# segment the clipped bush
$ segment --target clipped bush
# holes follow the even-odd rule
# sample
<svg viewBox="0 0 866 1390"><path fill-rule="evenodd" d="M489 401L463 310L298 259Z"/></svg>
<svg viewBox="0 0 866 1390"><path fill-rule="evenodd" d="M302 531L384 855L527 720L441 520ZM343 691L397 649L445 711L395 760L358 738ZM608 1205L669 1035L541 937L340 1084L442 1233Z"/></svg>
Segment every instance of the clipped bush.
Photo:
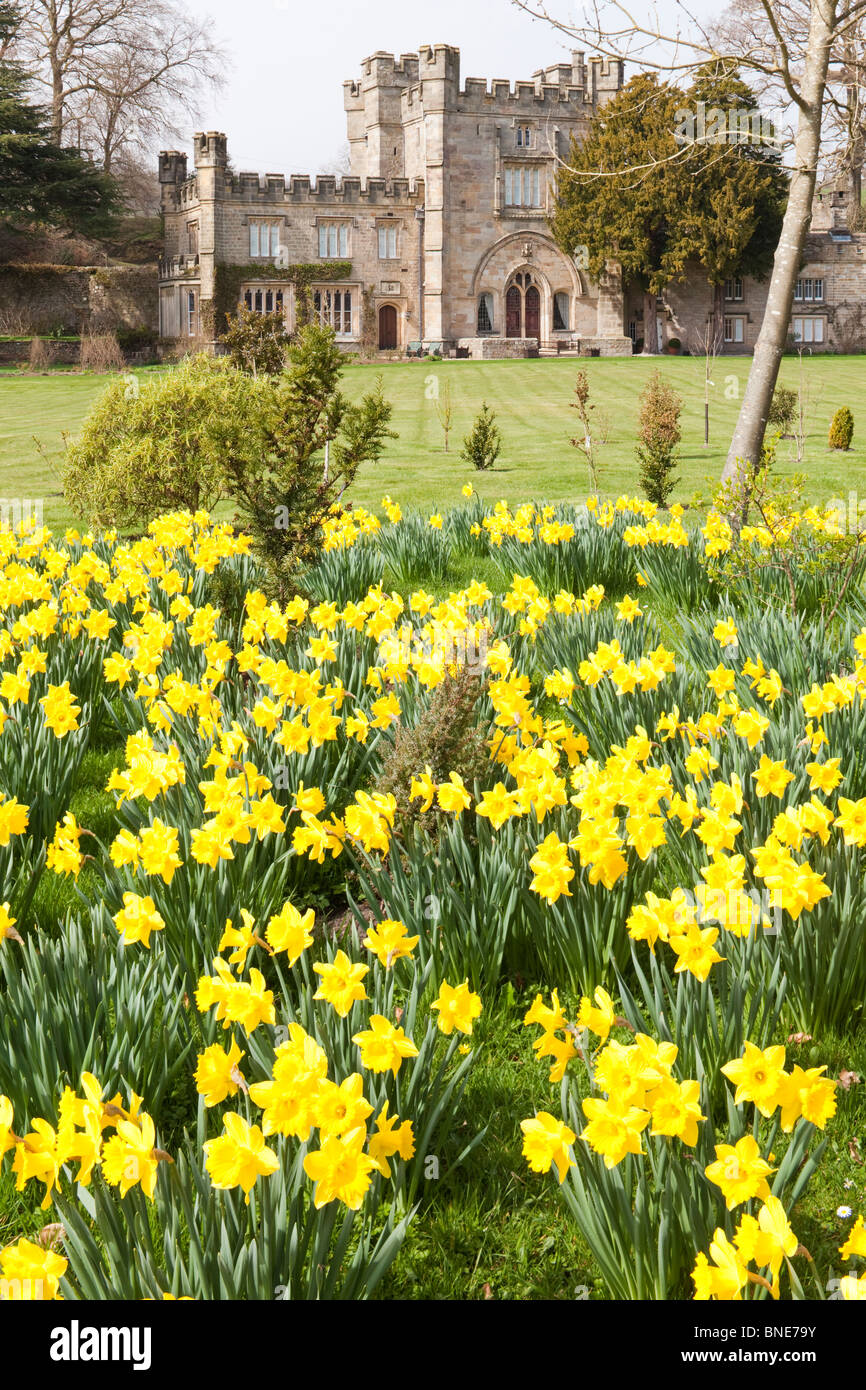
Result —
<svg viewBox="0 0 866 1390"><path fill-rule="evenodd" d="M777 386L774 393L767 419L767 425L777 430L782 434L788 433L795 420L799 402L798 394L796 390L782 386Z"/></svg>
<svg viewBox="0 0 866 1390"><path fill-rule="evenodd" d="M126 353L154 353L156 348L158 335L154 329L143 326L138 326L132 328L122 327L117 329L116 336L121 349Z"/></svg>
<svg viewBox="0 0 866 1390"><path fill-rule="evenodd" d="M854 429L854 421L852 413L848 407L841 407L834 414L829 431L828 444L831 449L848 450L851 445Z"/></svg>
<svg viewBox="0 0 866 1390"><path fill-rule="evenodd" d="M224 494L223 467L227 457L235 457L250 467L261 454L260 397L257 384L226 363L203 355L185 361L174 371L142 379L130 377L116 379L96 402L78 438L67 447L62 473L65 496L73 512L98 526L141 527L166 510L212 508Z"/></svg>
<svg viewBox="0 0 866 1390"><path fill-rule="evenodd" d="M640 484L649 501L663 507L679 479L671 476L677 464L677 447L681 438L679 419L682 408L682 399L672 386L662 378L657 369L649 379L641 396L638 423L638 440L636 452L640 467Z"/></svg>
<svg viewBox="0 0 866 1390"><path fill-rule="evenodd" d="M484 401L481 410L475 420L470 434L465 437L461 458L470 463L479 471L489 470L497 460L501 449L501 434L495 423L495 415Z"/></svg>

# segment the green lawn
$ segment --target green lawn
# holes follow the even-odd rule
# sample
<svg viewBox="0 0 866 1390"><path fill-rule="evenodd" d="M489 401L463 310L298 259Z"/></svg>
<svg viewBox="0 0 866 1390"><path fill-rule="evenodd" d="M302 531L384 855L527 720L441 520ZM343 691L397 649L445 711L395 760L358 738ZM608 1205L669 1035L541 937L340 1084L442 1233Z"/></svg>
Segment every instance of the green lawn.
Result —
<svg viewBox="0 0 866 1390"><path fill-rule="evenodd" d="M639 393L656 365L681 393L684 402L681 479L673 498L687 503L697 490L708 496L709 480L719 478L750 363L749 358L727 358L717 361L710 396L710 446L703 446L704 359L663 357L658 359L546 359L482 363L473 361L389 363L378 366L349 365L344 384L351 397L364 393L381 370L394 411L393 428L398 432L379 464L363 468L351 494L358 503L378 507L385 492L402 502L433 510L452 505L469 477L489 500L567 499L585 497L589 483L583 456L568 443L578 427L577 414L569 408L576 372L586 370L598 416L606 417L609 441L600 448L603 491L611 496L638 491L634 443ZM106 378L65 373L33 377L4 371L0 376L0 465L3 496L43 497L47 523L62 526L73 520L64 504L56 464L62 453L64 432L75 434ZM805 360L802 370L809 433L803 467L815 503L866 489L866 423L858 411L866 374L864 357L823 356ZM495 410L505 443L498 468L483 478L459 460L462 439L484 400ZM826 442L831 415L840 405L849 405L855 413L855 443L848 454L829 451ZM450 384L455 412L449 454L445 453L433 395ZM800 375L799 359L785 358L779 381L797 388ZM780 465L789 466L791 445L784 441L779 452Z"/></svg>

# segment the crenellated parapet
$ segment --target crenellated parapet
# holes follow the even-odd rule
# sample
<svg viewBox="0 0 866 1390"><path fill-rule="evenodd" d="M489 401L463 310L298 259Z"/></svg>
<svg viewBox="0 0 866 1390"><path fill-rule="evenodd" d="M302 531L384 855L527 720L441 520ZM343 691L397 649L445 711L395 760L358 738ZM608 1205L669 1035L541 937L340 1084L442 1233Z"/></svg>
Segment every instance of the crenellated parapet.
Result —
<svg viewBox="0 0 866 1390"><path fill-rule="evenodd" d="M424 204L424 180L370 178L365 180L347 175L339 179L332 175L322 175L312 178L308 175L294 174L287 178L282 175L242 172L226 176L221 193L222 198L253 204L258 207L270 208L278 204L365 204L386 205Z"/></svg>
<svg viewBox="0 0 866 1390"><path fill-rule="evenodd" d="M378 52L362 62L361 77L344 83L344 101L352 133L360 134L364 126L357 122L366 116L368 126L383 118L396 119L396 103L399 99L401 119L411 118L437 93L437 103L463 113L490 114L491 108L501 108L503 114L517 116L559 111L598 105L623 86L625 68L621 61L596 57L586 60L583 52L573 51L571 63L559 63L535 72L530 80L511 82L507 80L469 77L460 85L460 48L444 45L429 45L420 47L417 55L404 55L398 59L391 53Z"/></svg>
<svg viewBox="0 0 866 1390"><path fill-rule="evenodd" d="M402 55L399 59L389 52L379 51L362 61L361 69L363 79L371 79L373 84L390 85L400 85L418 80L419 70L419 59L416 53Z"/></svg>
<svg viewBox="0 0 866 1390"><path fill-rule="evenodd" d="M158 175L160 184L175 186L185 181L187 177L187 154L176 151L163 151L159 153L158 164Z"/></svg>
<svg viewBox="0 0 866 1390"><path fill-rule="evenodd" d="M223 132L196 132L193 137L194 162L197 169L226 167L228 162L227 147L227 137Z"/></svg>

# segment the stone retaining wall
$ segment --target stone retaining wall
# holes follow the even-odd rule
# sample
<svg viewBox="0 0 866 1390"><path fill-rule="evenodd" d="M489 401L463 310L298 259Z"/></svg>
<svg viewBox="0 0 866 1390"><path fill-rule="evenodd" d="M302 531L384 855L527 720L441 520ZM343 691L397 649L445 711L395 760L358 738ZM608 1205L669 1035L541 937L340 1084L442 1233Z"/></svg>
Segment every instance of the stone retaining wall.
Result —
<svg viewBox="0 0 866 1390"><path fill-rule="evenodd" d="M0 325L6 319L6 331L46 334L59 328L74 333L87 329L158 328L157 266L132 266L80 267L22 264L0 264ZM12 326L13 320L19 318L22 326Z"/></svg>
<svg viewBox="0 0 866 1390"><path fill-rule="evenodd" d="M483 360L497 360L538 356L538 340L534 338L513 338L494 336L461 338L456 341L458 349L468 350L472 358Z"/></svg>
<svg viewBox="0 0 866 1390"><path fill-rule="evenodd" d="M61 341L43 340L49 358L45 363L45 369L60 366L73 366L78 365L80 353L80 345L78 341ZM0 341L0 365L18 365L25 366L29 365L31 340L25 339L13 341ZM124 358L127 366L141 366L150 364L155 360L171 360L170 354L162 347L158 350L144 351L139 350L124 352Z"/></svg>
<svg viewBox="0 0 866 1390"><path fill-rule="evenodd" d="M457 339L457 350L467 351L472 358L482 360L496 360L539 356L539 341L534 338L512 338L496 336ZM634 345L629 337L576 336L571 340L563 340L563 351L582 355L617 356L631 356ZM545 355L549 354L549 345L545 344Z"/></svg>

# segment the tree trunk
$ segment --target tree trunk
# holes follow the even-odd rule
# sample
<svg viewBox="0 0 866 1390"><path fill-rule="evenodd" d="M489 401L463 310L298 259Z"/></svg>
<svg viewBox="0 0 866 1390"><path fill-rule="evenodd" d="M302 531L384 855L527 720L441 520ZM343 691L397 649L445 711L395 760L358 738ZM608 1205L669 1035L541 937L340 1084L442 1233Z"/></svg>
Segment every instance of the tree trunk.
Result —
<svg viewBox="0 0 866 1390"><path fill-rule="evenodd" d="M644 334L643 355L658 354L657 297L654 293L645 290L643 295L644 309Z"/></svg>
<svg viewBox="0 0 866 1390"><path fill-rule="evenodd" d="M717 355L722 351L724 343L724 283L713 285L713 300L712 321L710 330L713 356Z"/></svg>
<svg viewBox="0 0 866 1390"><path fill-rule="evenodd" d="M803 104L799 109L790 191L769 288L766 307L742 404L721 480L726 481L737 474L742 463L751 471L759 461L782 354L787 342L796 279L801 266L805 240L810 225L820 143L823 97L836 18L836 0L812 0L809 35L800 94Z"/></svg>
<svg viewBox="0 0 866 1390"><path fill-rule="evenodd" d="M57 145L62 145L64 119L63 80L63 69L58 59L56 45L52 44L49 48L48 56L51 70L52 88L52 127L53 139Z"/></svg>
<svg viewBox="0 0 866 1390"><path fill-rule="evenodd" d="M103 136L102 145L102 167L105 174L110 176L112 169L114 144L115 124L113 117L109 116Z"/></svg>

